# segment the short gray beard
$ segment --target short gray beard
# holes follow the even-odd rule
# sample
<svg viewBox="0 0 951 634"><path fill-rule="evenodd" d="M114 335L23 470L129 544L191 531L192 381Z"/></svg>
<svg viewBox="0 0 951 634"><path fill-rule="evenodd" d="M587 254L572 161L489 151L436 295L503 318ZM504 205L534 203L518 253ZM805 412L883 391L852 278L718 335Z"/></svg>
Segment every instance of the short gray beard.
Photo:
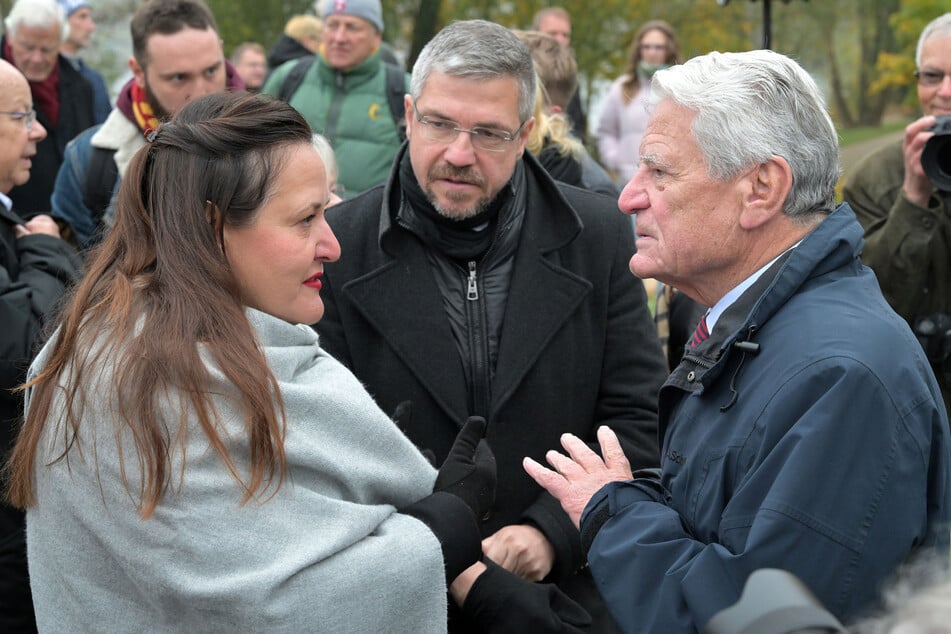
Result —
<svg viewBox="0 0 951 634"><path fill-rule="evenodd" d="M427 189L426 192L427 197L434 208L440 215L450 220L461 221L477 216L485 211L490 202L487 198L480 198L475 205L460 211L456 209L451 209L441 205L432 189Z"/></svg>

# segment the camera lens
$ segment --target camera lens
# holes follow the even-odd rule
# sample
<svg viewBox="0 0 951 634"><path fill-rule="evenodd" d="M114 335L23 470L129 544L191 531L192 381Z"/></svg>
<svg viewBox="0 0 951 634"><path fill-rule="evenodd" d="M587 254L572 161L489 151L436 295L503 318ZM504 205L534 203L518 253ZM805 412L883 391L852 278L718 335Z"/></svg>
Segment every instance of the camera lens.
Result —
<svg viewBox="0 0 951 634"><path fill-rule="evenodd" d="M923 169L936 189L943 191L951 191L951 116L939 116L933 128L934 134L926 143L922 153L921 162Z"/></svg>

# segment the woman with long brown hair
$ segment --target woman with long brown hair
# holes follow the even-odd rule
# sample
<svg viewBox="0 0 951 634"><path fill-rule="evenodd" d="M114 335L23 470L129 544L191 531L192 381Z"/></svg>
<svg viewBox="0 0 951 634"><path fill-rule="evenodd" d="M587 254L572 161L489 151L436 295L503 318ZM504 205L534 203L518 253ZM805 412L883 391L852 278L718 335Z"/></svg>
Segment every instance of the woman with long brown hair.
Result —
<svg viewBox="0 0 951 634"><path fill-rule="evenodd" d="M651 78L656 71L680 62L679 50L675 33L672 26L663 20L653 20L645 23L636 32L630 49L629 60L623 74L613 82L604 100L596 132L600 161L614 176L617 183L623 187L635 172L638 161L639 146L648 120L648 114L645 106Z"/></svg>
<svg viewBox="0 0 951 634"><path fill-rule="evenodd" d="M447 582L482 556L476 518L486 511L494 484L494 463L480 438L480 420L466 424L454 451L438 473L378 407L351 373L321 349L311 325L324 314L320 295L323 265L340 257L339 246L323 215L330 197L325 170L306 122L288 104L258 95L219 93L191 101L134 157L119 192L116 225L91 257L87 273L63 311L61 324L34 362L26 389L27 417L7 467L9 501L27 511L29 568L40 631L444 631Z"/></svg>

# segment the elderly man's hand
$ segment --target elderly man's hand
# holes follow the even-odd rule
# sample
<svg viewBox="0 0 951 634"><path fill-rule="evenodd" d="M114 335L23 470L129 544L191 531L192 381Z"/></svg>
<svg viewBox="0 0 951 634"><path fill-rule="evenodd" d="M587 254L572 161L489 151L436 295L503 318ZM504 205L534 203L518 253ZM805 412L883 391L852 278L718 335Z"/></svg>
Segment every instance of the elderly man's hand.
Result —
<svg viewBox="0 0 951 634"><path fill-rule="evenodd" d="M554 561L554 550L551 544L541 531L533 526L525 525L508 525L482 541L483 552L486 556L503 568L529 581L541 581L552 569Z"/></svg>
<svg viewBox="0 0 951 634"><path fill-rule="evenodd" d="M23 225L16 226L16 237L19 238L27 235L40 234L50 235L54 237L60 237L60 232L59 227L53 218L45 214L41 214L32 218Z"/></svg>
<svg viewBox="0 0 951 634"><path fill-rule="evenodd" d="M921 157L925 143L934 134L928 130L935 124L935 118L929 115L920 118L907 126L903 140L904 171L903 192L910 202L922 207L927 207L929 199L934 190L933 186L921 165Z"/></svg>
<svg viewBox="0 0 951 634"><path fill-rule="evenodd" d="M568 457L553 450L546 453L546 459L554 470L545 467L527 456L523 461L523 467L529 475L559 501L575 526L579 527L581 514L592 496L608 482L631 480L633 476L629 463L614 432L602 425L597 433L603 456L603 460L580 439L570 434L564 434L561 439L562 445L567 452Z"/></svg>

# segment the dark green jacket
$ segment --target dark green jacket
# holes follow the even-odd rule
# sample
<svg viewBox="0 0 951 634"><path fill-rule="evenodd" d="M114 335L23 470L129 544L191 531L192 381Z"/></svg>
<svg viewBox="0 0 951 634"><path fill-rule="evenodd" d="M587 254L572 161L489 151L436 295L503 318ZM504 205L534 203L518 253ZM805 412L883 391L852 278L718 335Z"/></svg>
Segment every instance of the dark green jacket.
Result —
<svg viewBox="0 0 951 634"><path fill-rule="evenodd" d="M315 63L308 70L298 90L291 96L289 103L300 112L316 132L325 135L333 145L339 169L338 183L344 186L343 197L349 198L386 181L394 156L402 143L388 105L385 67L378 50L350 72L343 73L329 66L323 55L318 53ZM292 60L276 69L268 79L263 89L264 93L277 96L285 78L297 61Z"/></svg>
<svg viewBox="0 0 951 634"><path fill-rule="evenodd" d="M845 201L849 203L863 227L866 241L862 255L863 262L874 270L884 295L892 307L913 326L917 316L939 313L951 314L951 193L937 192L929 199L927 208L917 206L909 201L902 192L905 168L900 140L869 155L858 164L846 180L843 193ZM951 377L944 368L935 367L946 405L951 411Z"/></svg>

